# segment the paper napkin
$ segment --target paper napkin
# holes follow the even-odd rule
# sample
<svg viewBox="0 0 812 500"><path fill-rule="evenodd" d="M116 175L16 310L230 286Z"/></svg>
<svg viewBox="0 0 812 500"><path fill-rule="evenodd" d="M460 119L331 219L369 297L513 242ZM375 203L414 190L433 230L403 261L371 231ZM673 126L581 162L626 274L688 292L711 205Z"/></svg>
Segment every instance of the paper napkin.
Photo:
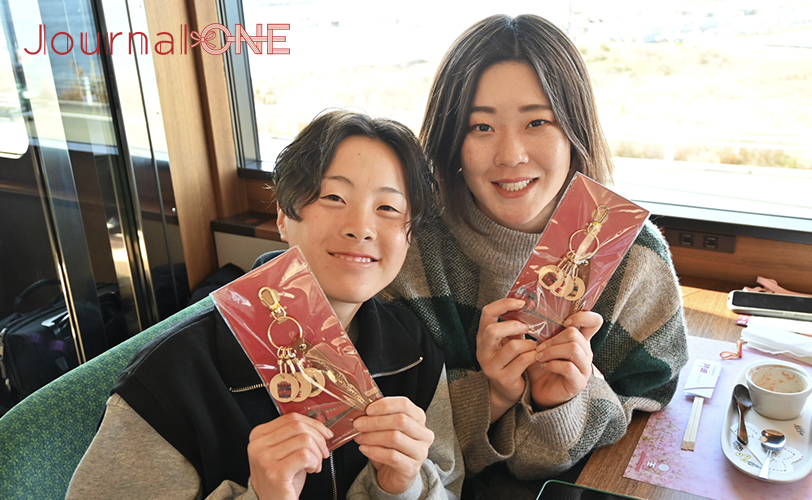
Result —
<svg viewBox="0 0 812 500"><path fill-rule="evenodd" d="M812 338L786 330L761 326L757 324L749 324L746 328L742 330L741 338L745 341L748 346L770 354L780 354L794 359L801 362L812 365Z"/></svg>

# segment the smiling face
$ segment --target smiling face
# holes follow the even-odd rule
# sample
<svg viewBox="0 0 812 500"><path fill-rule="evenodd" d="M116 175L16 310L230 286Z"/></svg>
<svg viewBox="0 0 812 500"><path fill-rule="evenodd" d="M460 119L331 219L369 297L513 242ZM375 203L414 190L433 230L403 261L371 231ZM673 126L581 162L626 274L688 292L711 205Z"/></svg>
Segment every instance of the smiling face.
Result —
<svg viewBox="0 0 812 500"><path fill-rule="evenodd" d="M543 91L537 74L528 63L511 61L498 63L485 70L479 79L468 122L469 129L462 146L462 173L479 209L495 222L512 229L525 232L541 232L555 207L557 194L566 181L570 166L570 143L557 123L548 99Z"/></svg>
<svg viewBox="0 0 812 500"><path fill-rule="evenodd" d="M351 136L339 144L333 159L322 180L318 199L300 210L301 221L297 222L279 211L277 223L283 240L300 247L320 284L345 328L362 303L368 300L394 280L404 261L409 245L405 228L410 216L404 171L397 154L383 142L362 136Z"/></svg>

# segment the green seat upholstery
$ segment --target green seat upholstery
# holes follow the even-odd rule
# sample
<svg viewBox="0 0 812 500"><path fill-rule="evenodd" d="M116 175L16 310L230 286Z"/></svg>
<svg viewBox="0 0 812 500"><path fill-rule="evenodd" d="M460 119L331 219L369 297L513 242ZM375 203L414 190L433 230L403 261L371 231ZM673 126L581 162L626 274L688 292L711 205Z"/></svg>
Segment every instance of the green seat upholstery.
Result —
<svg viewBox="0 0 812 500"><path fill-rule="evenodd" d="M0 500L31 499L45 500L54 499L63 500L73 473L95 434L111 389L128 362L143 345L171 327L211 306L213 302L210 297L206 297L69 372L40 389L19 403L0 418Z"/></svg>

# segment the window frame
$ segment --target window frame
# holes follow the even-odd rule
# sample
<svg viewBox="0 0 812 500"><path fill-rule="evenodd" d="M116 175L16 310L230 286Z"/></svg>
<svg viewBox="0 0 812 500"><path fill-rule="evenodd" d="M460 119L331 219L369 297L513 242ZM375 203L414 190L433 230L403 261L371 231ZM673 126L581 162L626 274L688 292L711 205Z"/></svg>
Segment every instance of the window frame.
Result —
<svg viewBox="0 0 812 500"><path fill-rule="evenodd" d="M235 145L235 152L237 157L238 175L242 177L261 179L271 179L271 173L262 170L259 148L259 141L256 124L256 113L253 97L253 88L247 50L237 54L232 50L228 50L223 53L225 70L231 111L232 127ZM245 27L242 0L217 0L218 14L222 24L230 29L237 24Z"/></svg>
<svg viewBox="0 0 812 500"><path fill-rule="evenodd" d="M633 200L651 211L651 220L661 228L685 229L798 243L812 244L812 220L805 218L742 212L738 211ZM237 177L249 179L271 180L274 161L260 159L259 141L249 61L247 51L237 54L230 50L224 53L236 152L238 162ZM221 22L226 26L231 27L238 23L244 25L242 0L217 0Z"/></svg>
<svg viewBox="0 0 812 500"><path fill-rule="evenodd" d="M0 75L8 75L14 84L16 93L11 95L11 99L4 107L12 111L7 122L9 130L14 129L17 134L5 134L0 137L0 157L12 159L20 158L28 151L31 141L26 122L25 117L31 111L23 108L24 104L19 100L19 85L15 76L16 70L10 51L16 48L14 34L6 32L5 27L0 19L0 42L3 46L0 50ZM18 143L11 141L19 139Z"/></svg>

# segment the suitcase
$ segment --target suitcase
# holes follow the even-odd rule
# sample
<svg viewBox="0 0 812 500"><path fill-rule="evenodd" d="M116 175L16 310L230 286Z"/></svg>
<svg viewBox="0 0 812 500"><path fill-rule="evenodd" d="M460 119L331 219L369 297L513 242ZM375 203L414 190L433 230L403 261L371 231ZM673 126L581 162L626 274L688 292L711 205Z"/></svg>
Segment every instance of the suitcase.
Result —
<svg viewBox="0 0 812 500"><path fill-rule="evenodd" d="M0 321L0 371L5 387L5 400L2 405L9 408L30 394L78 365L78 360L70 326L70 320L62 294L58 288L59 282L55 279L45 279L36 282L24 290L14 302L14 312ZM107 284L97 286L97 293L103 316L109 346L126 339L126 326L116 285ZM44 287L54 287L59 291L47 304L26 313L24 305L31 295Z"/></svg>

